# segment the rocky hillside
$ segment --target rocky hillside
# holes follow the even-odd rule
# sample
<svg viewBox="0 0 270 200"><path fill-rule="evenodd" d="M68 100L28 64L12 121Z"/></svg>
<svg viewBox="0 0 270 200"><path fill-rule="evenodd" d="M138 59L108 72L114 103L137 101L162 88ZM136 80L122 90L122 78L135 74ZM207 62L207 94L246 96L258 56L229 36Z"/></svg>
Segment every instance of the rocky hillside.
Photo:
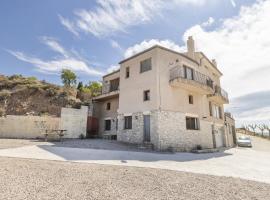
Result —
<svg viewBox="0 0 270 200"><path fill-rule="evenodd" d="M5 115L46 115L59 116L61 111L61 107L79 107L82 102L77 98L77 90L73 88L66 88L51 84L44 81L40 81L33 77L26 78L19 75L7 76L0 75L0 116Z"/></svg>

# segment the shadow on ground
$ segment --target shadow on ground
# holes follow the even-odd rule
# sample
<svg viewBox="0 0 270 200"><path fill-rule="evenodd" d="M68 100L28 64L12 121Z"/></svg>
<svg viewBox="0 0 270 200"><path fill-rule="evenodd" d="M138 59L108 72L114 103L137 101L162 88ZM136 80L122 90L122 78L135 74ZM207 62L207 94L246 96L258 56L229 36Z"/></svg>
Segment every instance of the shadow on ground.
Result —
<svg viewBox="0 0 270 200"><path fill-rule="evenodd" d="M67 146L64 147L55 145L55 146L42 145L38 145L38 147L53 154L61 157L66 160L72 161L97 160L101 161L110 160L119 160L123 162L121 163L126 163L133 160L147 162L164 161L168 161L185 162L197 160L206 160L214 158L223 157L233 155L225 152L207 153L202 154L188 153L177 153L171 154L173 153L153 152L155 151L149 152L127 151L113 149L98 149L92 148L94 149L70 148L66 148Z"/></svg>

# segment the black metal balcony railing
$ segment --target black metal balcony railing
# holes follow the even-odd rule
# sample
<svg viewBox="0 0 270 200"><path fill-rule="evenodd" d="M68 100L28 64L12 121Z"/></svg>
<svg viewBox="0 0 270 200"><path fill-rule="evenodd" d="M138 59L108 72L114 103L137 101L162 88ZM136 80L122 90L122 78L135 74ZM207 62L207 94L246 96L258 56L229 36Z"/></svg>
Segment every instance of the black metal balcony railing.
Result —
<svg viewBox="0 0 270 200"><path fill-rule="evenodd" d="M191 80L203 85L207 86L213 89L213 81L207 76L197 71L193 70L192 71L190 75L188 77L186 70L183 66L175 66L177 67L173 67L170 71L170 81L175 80L173 79L181 78Z"/></svg>
<svg viewBox="0 0 270 200"><path fill-rule="evenodd" d="M228 94L225 90L220 87L216 85L215 88L215 94L217 94L221 96L223 98L228 101L229 97L228 99Z"/></svg>
<svg viewBox="0 0 270 200"><path fill-rule="evenodd" d="M119 84L113 84L107 83L103 83L102 90L102 94L106 94L111 92L119 90Z"/></svg>
<svg viewBox="0 0 270 200"><path fill-rule="evenodd" d="M228 101L228 93L216 84L215 87L211 78L201 73L190 68L188 69L189 71L187 75L187 71L186 67L182 66L174 66L170 71L170 81L180 78L194 81L198 83L209 87L214 90L214 94L213 92L212 96L217 95L221 96L221 97L227 101Z"/></svg>

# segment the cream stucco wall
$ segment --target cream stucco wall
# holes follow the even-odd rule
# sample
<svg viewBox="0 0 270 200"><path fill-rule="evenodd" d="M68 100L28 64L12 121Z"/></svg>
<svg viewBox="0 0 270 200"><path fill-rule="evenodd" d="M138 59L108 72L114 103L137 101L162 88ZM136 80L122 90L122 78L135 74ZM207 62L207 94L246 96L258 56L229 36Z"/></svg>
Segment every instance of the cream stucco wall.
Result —
<svg viewBox="0 0 270 200"><path fill-rule="evenodd" d="M34 116L22 116L8 115L5 117L0 117L0 138L16 138L27 139L44 138L45 130L48 129L59 129L60 122L60 118L53 117L49 117L45 116L46 117Z"/></svg>
<svg viewBox="0 0 270 200"><path fill-rule="evenodd" d="M119 113L128 113L148 111L158 109L158 96L159 98L157 87L157 64L158 60L157 59L157 49L153 49L145 53L123 63L120 68L120 84L119 107ZM148 58L152 58L152 69L148 71L140 73L140 62ZM150 101L143 101L143 91L150 90ZM128 66L130 70L130 77L125 79L125 70Z"/></svg>
<svg viewBox="0 0 270 200"><path fill-rule="evenodd" d="M117 121L119 102L119 97L117 96L112 98L111 98L96 102L95 105L95 106L97 109L95 115L99 120L99 135L102 136L102 134L116 134ZM111 130L109 131L105 131L105 121L106 119L111 120ZM110 110L107 110L106 107L107 107L107 103L110 103Z"/></svg>
<svg viewBox="0 0 270 200"><path fill-rule="evenodd" d="M173 67L186 65L203 74L209 77L214 81L214 85L220 86L220 82L221 72L200 52L194 54L195 61L184 55L156 46L120 63L120 71L105 78L108 80L112 79L111 76L120 76L120 86L119 101L115 99L116 105L120 105L118 109L114 109L110 112L100 108L100 127L104 127L104 118L115 118L118 114L118 127L117 136L120 141L135 143L143 142L143 116L146 112L150 114L151 130L151 142L157 148L162 149L170 147L175 147L184 150L191 149L200 144L204 148L213 148L213 135L217 126L219 130L224 130L224 118L223 103L210 101L222 108L223 119L218 119L210 116L208 92L203 92L190 87L183 87L170 84L170 71ZM186 116L190 116L199 118L200 124L200 130L192 131L186 130ZM140 62L148 58L152 58L152 69L146 72L140 73ZM133 124L132 130L123 130L124 115L131 115L133 120ZM143 91L150 90L150 101L143 101ZM104 108L107 102L105 100L99 103L99 107ZM129 68L130 78L125 78L127 66ZM193 104L189 104L188 96L193 95ZM222 131L217 131L216 135L220 134L224 135ZM101 128L101 132L104 132L104 128Z"/></svg>

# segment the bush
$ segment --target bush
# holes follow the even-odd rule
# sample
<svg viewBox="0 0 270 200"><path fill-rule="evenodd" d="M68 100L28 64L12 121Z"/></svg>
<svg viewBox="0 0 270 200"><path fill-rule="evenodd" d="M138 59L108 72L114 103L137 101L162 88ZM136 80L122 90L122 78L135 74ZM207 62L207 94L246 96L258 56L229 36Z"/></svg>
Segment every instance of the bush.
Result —
<svg viewBox="0 0 270 200"><path fill-rule="evenodd" d="M0 117L2 117L6 114L5 113L4 109L0 108Z"/></svg>
<svg viewBox="0 0 270 200"><path fill-rule="evenodd" d="M19 79L23 77L21 74L16 74L8 77L9 79L10 80Z"/></svg>
<svg viewBox="0 0 270 200"><path fill-rule="evenodd" d="M202 150L202 146L200 145L196 145L196 150Z"/></svg>
<svg viewBox="0 0 270 200"><path fill-rule="evenodd" d="M85 140L85 135L84 134L80 134L79 137L79 139L83 140L84 138Z"/></svg>
<svg viewBox="0 0 270 200"><path fill-rule="evenodd" d="M7 90L3 90L1 91L0 92L0 100L3 100L11 96L11 92Z"/></svg>
<svg viewBox="0 0 270 200"><path fill-rule="evenodd" d="M54 88L48 88L46 91L46 95L50 97L55 96L57 93Z"/></svg>
<svg viewBox="0 0 270 200"><path fill-rule="evenodd" d="M33 77L28 77L27 79L31 81L37 81L37 78L32 76Z"/></svg>

